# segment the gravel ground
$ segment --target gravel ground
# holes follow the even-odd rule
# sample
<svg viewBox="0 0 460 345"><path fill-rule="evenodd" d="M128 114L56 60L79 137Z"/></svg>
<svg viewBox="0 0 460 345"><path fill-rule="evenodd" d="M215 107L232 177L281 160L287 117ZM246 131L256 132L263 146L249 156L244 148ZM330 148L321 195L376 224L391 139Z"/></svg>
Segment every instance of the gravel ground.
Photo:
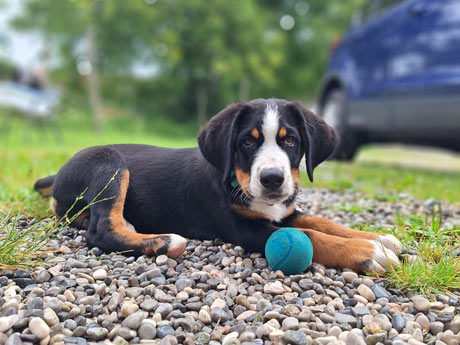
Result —
<svg viewBox="0 0 460 345"><path fill-rule="evenodd" d="M460 304L457 297L437 296L436 301L429 301L422 296L407 296L387 285L384 280L372 280L348 270L344 271L313 264L305 274L289 276L268 269L265 259L258 253L245 253L241 247L209 241L190 241L185 254L175 260L162 255L156 258L141 257L137 259L120 255L104 255L96 247L89 251L84 245L84 231L68 228L50 243L51 248L61 249L62 253L56 254L48 266L37 266L33 272L4 270L0 275L0 345L39 344L84 344L100 342L122 345L130 343L169 344L222 344L226 345L249 344L387 345L420 344L452 345L460 343ZM358 193L345 192L333 193L322 190L305 189L299 199L299 206L308 213L329 218L345 225L367 223L384 226L394 223L395 213L409 214L429 212L434 202L418 203L407 195L401 195L397 204L366 199ZM460 210L450 205L442 205L446 223L460 224ZM340 211L357 204L364 212L355 213ZM27 227L28 223L25 219L19 226Z"/></svg>

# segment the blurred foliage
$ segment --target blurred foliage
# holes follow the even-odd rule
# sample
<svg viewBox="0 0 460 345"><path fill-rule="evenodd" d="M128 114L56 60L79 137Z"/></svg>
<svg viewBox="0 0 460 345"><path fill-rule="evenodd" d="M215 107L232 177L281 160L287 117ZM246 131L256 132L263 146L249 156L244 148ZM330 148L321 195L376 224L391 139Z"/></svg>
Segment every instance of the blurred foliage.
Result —
<svg viewBox="0 0 460 345"><path fill-rule="evenodd" d="M14 72L14 66L10 62L3 59L0 59L0 79L6 79L11 78Z"/></svg>
<svg viewBox="0 0 460 345"><path fill-rule="evenodd" d="M128 107L141 113L167 113L177 119L186 119L204 112L210 116L232 101L263 97L276 97L292 99L307 99L313 96L318 87L327 57L329 43L340 36L347 27L352 13L365 0L311 0L307 1L285 0L215 0L211 1L193 0L100 0L96 1L82 0L67 1L43 0L24 0L24 12L13 21L16 29L41 32L59 54L60 68L54 72L54 79L66 86L72 95L85 93L86 78L78 74L76 66L84 54L85 36L90 26L96 30L98 61L100 71L103 97L105 104ZM139 65L150 67L155 72L147 78L139 78L134 72ZM279 24L284 15L288 23L294 19L296 25L284 31Z"/></svg>

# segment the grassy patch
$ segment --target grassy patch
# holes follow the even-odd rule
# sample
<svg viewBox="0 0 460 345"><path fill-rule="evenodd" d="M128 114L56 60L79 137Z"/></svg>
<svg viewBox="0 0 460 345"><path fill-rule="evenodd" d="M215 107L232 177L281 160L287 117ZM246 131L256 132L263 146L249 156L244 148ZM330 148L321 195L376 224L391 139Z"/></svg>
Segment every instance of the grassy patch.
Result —
<svg viewBox="0 0 460 345"><path fill-rule="evenodd" d="M48 208L48 200L40 197L32 188L35 181L39 178L56 173L63 164L74 154L80 150L89 146L122 143L139 143L170 147L190 147L196 145L197 126L186 124L175 124L163 118L152 119L147 123L133 116L127 119L107 119L104 132L95 135L92 130L88 115L74 110L70 110L62 115L58 123L41 125L28 123L23 119L0 113L0 155L1 159L0 172L0 213L4 213L13 208L19 213L38 218L43 218L50 215Z"/></svg>
<svg viewBox="0 0 460 345"><path fill-rule="evenodd" d="M414 215L406 218L398 217L396 226L390 229L381 229L368 226L361 227L362 230L390 233L398 237L406 248L411 248L418 254L405 256L401 265L391 267L385 277L392 285L404 291L416 291L429 296L440 293L449 293L460 290L460 258L452 254L454 250L459 248L460 238L460 227L441 227L440 211L425 219Z"/></svg>
<svg viewBox="0 0 460 345"><path fill-rule="evenodd" d="M431 198L458 204L460 199L460 172L446 172L434 171L423 168L414 168L398 166L381 163L372 163L359 161L351 163L329 161L323 164L315 170L315 181L312 186L316 187L325 188L335 191L344 190L351 190L361 192L380 201L397 202L399 193L407 193L421 200L425 200ZM301 174L302 185L307 186L311 185L307 178L306 174Z"/></svg>
<svg viewBox="0 0 460 345"><path fill-rule="evenodd" d="M70 217L69 214L72 210L79 200L83 199L86 190L79 195L73 204L62 218L58 219L54 217L46 222L35 222L28 225L23 216L19 215L13 215L15 211L11 210L0 219L0 268L29 268L35 266L44 262L50 252L46 247L49 242L53 238L82 214L86 210L94 204L114 198L115 196L100 198L102 194L114 180L119 171L117 171L107 183L91 201L83 208Z"/></svg>

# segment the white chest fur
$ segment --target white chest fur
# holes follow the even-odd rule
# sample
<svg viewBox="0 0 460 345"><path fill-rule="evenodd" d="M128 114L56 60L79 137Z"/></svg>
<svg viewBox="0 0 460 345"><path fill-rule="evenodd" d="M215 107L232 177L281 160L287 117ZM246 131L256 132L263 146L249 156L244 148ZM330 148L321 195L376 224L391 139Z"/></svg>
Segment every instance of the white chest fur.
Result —
<svg viewBox="0 0 460 345"><path fill-rule="evenodd" d="M271 221L278 222L285 218L288 214L289 210L283 203L279 203L271 205L264 202L258 201L252 201L250 207L251 210L264 214L266 218Z"/></svg>

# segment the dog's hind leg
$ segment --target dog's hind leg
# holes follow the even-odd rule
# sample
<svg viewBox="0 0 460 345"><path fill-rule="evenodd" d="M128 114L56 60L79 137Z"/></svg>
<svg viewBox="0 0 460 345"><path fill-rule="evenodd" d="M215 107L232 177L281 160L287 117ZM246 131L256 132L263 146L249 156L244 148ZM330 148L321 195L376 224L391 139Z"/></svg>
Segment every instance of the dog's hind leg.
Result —
<svg viewBox="0 0 460 345"><path fill-rule="evenodd" d="M179 256L185 251L186 239L178 235L172 234L142 234L133 232L127 228L123 215L124 204L129 183L129 171L125 168L118 172L113 182L106 186L107 187L98 199L111 198L97 203L90 206L90 221L86 236L88 246L93 247L97 246L106 252L116 251L120 251L137 256L142 255L156 255L165 254L172 257ZM93 185L87 190L92 192L89 196L103 189L104 185L96 186Z"/></svg>

